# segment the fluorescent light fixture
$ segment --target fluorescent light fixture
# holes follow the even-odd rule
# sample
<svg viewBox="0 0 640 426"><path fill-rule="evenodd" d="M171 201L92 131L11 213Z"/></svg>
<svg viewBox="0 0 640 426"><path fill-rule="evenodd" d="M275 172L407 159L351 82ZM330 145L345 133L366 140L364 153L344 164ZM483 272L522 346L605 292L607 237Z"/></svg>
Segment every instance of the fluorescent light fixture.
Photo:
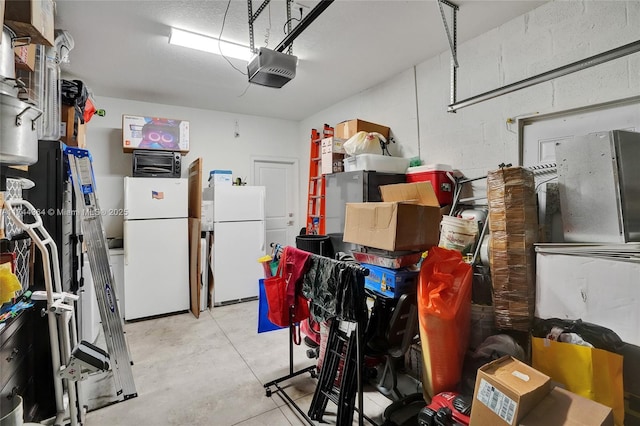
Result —
<svg viewBox="0 0 640 426"><path fill-rule="evenodd" d="M169 39L169 44L176 45L199 50L231 58L239 59L247 62L251 59L252 54L248 46L230 42L207 36L174 28L171 28L171 33Z"/></svg>

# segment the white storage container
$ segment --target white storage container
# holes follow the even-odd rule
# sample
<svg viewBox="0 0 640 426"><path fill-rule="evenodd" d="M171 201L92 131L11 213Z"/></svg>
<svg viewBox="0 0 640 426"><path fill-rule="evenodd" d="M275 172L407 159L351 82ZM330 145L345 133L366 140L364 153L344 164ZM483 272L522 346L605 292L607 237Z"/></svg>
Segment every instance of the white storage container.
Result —
<svg viewBox="0 0 640 426"><path fill-rule="evenodd" d="M233 185L232 178L232 170L211 170L209 177L209 188L217 185L232 186Z"/></svg>
<svg viewBox="0 0 640 426"><path fill-rule="evenodd" d="M386 156L378 154L360 154L355 156L346 158L344 160L344 168L345 172L361 170L394 173L405 173L409 165L409 159L405 158Z"/></svg>

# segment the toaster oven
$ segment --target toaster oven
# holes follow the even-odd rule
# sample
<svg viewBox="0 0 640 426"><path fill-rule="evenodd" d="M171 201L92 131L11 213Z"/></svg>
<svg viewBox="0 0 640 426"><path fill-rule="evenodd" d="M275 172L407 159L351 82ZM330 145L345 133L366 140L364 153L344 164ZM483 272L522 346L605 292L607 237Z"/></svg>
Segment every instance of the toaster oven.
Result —
<svg viewBox="0 0 640 426"><path fill-rule="evenodd" d="M154 177L177 178L181 178L181 155L179 152L169 151L143 150L133 150L133 177Z"/></svg>

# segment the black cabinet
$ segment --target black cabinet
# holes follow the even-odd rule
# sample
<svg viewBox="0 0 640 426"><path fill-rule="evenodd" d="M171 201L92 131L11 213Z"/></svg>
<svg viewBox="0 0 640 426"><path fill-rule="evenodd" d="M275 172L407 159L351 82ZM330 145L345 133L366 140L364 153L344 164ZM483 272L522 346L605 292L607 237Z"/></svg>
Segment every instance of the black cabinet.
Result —
<svg viewBox="0 0 640 426"><path fill-rule="evenodd" d="M39 421L52 417L55 413L55 402L52 371L50 357L50 348L48 342L48 326L46 317L41 317L39 313L40 309L34 308L20 312L17 316L6 322L4 327L0 331L0 400L3 412L17 394L23 398L23 415L26 422Z"/></svg>
<svg viewBox="0 0 640 426"><path fill-rule="evenodd" d="M71 180L68 174L67 160L63 150L65 145L58 141L38 141L38 162L30 166L27 177L35 183L35 187L24 192L23 197L31 203L39 212L43 222L44 227L56 243L60 264L61 284L64 291L75 293L82 284L81 273L81 245L79 239L80 230L79 217L76 213L76 203ZM44 281L39 251L36 255L34 274L34 289L43 289Z"/></svg>

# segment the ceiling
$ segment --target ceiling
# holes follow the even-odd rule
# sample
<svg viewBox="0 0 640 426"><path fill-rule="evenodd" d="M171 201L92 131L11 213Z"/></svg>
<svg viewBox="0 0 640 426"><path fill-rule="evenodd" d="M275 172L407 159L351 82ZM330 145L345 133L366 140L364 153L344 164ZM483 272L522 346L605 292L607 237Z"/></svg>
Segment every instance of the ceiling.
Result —
<svg viewBox="0 0 640 426"><path fill-rule="evenodd" d="M226 8L229 6L221 39L249 45L247 2L243 0L205 1L188 0L172 1L144 0L133 1L111 0L57 0L56 28L67 29L76 41L68 63L62 66L63 77L82 79L95 95L286 119L301 120L331 105L377 84L449 48L437 2L433 0L414 0L410 1L336 0L294 41L293 52L299 58L296 78L280 89L269 88L247 83L248 79L220 56L167 44L171 26L217 37L220 33ZM458 15L458 42L464 42L538 6L545 1L509 1L453 0L460 8ZM256 48L264 45L274 49L284 37L283 27L286 20L286 4L284 0L272 0L254 24ZM296 0L291 16L299 17L301 6L305 16L319 0ZM246 73L246 62L230 59L237 69ZM263 0L254 0L254 13Z"/></svg>

